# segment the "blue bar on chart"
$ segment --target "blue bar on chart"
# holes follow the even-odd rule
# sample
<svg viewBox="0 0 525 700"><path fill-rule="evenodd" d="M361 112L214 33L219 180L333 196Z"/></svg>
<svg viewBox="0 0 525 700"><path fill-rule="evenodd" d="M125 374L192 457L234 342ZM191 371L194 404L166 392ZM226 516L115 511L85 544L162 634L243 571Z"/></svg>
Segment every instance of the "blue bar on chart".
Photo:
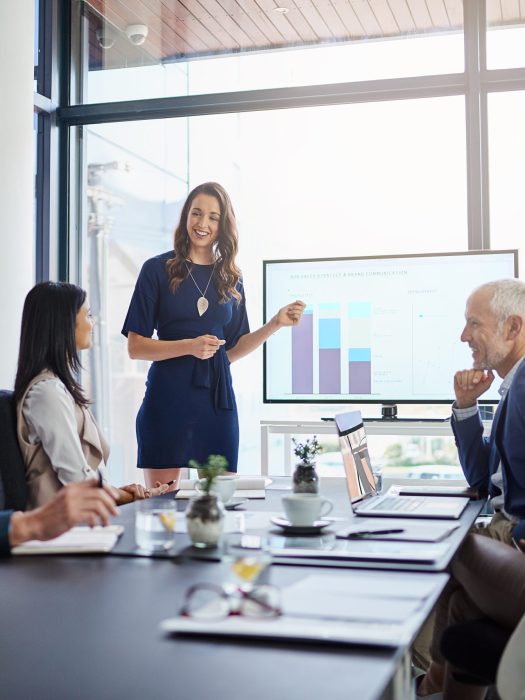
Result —
<svg viewBox="0 0 525 700"><path fill-rule="evenodd" d="M371 304L367 302L355 302L349 304L348 309L349 326L348 331L348 390L350 394L371 394Z"/></svg>
<svg viewBox="0 0 525 700"><path fill-rule="evenodd" d="M341 394L341 335L340 304L320 304L319 310L319 394Z"/></svg>
<svg viewBox="0 0 525 700"><path fill-rule="evenodd" d="M292 327L292 394L313 394L313 312L312 307L307 306L304 312L300 323L296 326Z"/></svg>

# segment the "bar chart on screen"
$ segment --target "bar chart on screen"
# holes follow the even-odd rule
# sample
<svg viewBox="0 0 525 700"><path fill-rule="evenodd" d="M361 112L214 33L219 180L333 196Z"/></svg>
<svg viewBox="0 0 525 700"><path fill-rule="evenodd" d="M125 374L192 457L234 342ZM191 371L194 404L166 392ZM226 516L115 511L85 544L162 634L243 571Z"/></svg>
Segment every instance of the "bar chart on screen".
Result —
<svg viewBox="0 0 525 700"><path fill-rule="evenodd" d="M293 298L302 299L307 305L300 323L271 337L265 347L265 401L298 401L445 402L451 399L453 374L458 369L471 366L472 361L468 347L460 342L465 302L471 290L485 281L514 275L515 251L494 251L486 254L451 254L377 258L347 258L320 260L267 261L265 271L265 308L278 308ZM483 398L497 400L496 389L492 390Z"/></svg>

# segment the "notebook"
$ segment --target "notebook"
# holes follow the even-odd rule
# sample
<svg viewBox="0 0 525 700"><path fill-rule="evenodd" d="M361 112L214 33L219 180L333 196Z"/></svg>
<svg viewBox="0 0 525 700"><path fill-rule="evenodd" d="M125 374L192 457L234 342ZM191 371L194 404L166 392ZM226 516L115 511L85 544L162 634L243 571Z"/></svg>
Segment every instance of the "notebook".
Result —
<svg viewBox="0 0 525 700"><path fill-rule="evenodd" d="M406 495L410 496L414 495L435 496L466 497L470 499L475 499L479 498L478 492L470 487L442 485L438 486L434 484L428 485L404 485L399 488L399 495L405 496Z"/></svg>
<svg viewBox="0 0 525 700"><path fill-rule="evenodd" d="M56 538L46 541L32 540L12 548L12 554L17 555L60 554L106 553L111 551L124 530L123 525L111 525L106 527L95 527L77 526Z"/></svg>
<svg viewBox="0 0 525 700"><path fill-rule="evenodd" d="M353 512L358 516L449 519L458 519L470 500L464 497L399 496L399 487L394 487L383 495L378 495L375 479L368 450L366 432L360 411L352 411L336 415L335 418L344 465L348 491Z"/></svg>

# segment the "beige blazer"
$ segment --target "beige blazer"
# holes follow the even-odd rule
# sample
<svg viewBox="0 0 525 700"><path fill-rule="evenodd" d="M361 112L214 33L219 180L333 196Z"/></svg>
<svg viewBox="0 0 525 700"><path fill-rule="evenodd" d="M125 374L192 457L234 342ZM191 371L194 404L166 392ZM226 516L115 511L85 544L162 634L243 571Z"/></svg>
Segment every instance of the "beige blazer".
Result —
<svg viewBox="0 0 525 700"><path fill-rule="evenodd" d="M17 435L24 461L28 488L28 509L33 509L48 502L62 486L52 465L40 442L32 445L28 439L29 430L22 410L25 399L32 386L47 378L57 378L51 371L44 371L32 380L17 406ZM100 464L106 463L109 455L109 447L92 414L88 408L77 405L72 399L72 410L74 411L81 448L87 463L96 472ZM60 426L56 425L56 429L60 434Z"/></svg>

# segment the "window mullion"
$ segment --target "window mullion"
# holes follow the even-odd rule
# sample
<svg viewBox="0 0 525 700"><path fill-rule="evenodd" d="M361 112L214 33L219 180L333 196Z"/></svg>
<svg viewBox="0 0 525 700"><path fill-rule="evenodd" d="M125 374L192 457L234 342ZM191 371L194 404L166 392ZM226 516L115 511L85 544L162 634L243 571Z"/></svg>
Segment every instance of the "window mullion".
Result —
<svg viewBox="0 0 525 700"><path fill-rule="evenodd" d="M490 222L488 168L488 135L487 112L487 95L481 84L481 74L486 68L485 0L473 2L465 0L464 7L465 70L467 83L466 98L466 132L467 166L468 218L468 249L490 249Z"/></svg>

